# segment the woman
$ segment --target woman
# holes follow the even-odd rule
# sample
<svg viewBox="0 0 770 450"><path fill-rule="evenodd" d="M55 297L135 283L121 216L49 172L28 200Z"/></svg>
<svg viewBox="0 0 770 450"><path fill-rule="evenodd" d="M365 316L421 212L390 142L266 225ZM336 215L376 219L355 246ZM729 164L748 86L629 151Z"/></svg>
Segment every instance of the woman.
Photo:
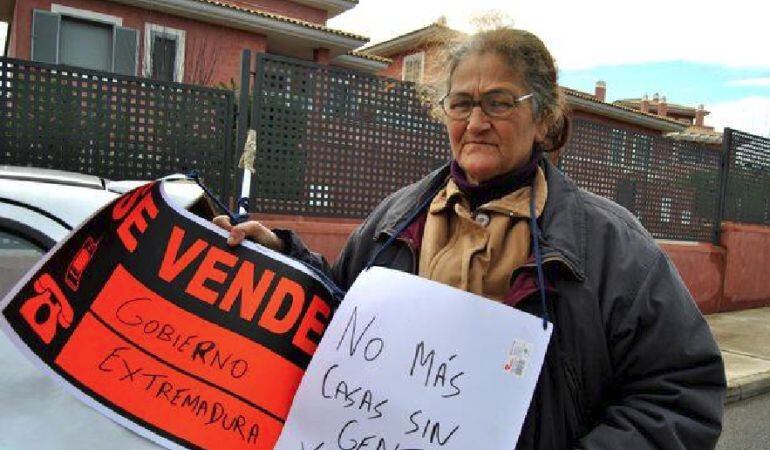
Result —
<svg viewBox="0 0 770 450"><path fill-rule="evenodd" d="M721 429L725 381L722 360L708 327L669 260L632 215L614 203L579 189L541 156L564 145L569 127L552 57L537 36L520 30L499 29L478 33L451 52L446 65L446 94L441 100L453 156L452 163L386 198L352 235L333 268L326 268L344 290L367 265L379 265L410 272L496 300L553 321L554 331L517 449L630 449L681 448L704 449L714 447ZM289 230L271 231L254 221L231 227L223 217L215 221L231 231L229 241L234 246L247 237L310 263L322 264Z"/></svg>

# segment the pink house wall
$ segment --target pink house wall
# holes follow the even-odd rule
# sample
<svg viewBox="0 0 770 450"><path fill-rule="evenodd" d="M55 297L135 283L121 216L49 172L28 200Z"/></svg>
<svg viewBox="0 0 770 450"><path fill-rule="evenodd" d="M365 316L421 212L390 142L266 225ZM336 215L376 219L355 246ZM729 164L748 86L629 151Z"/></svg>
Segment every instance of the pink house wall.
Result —
<svg viewBox="0 0 770 450"><path fill-rule="evenodd" d="M721 243L726 250L726 264L722 310L735 310L763 306L770 306L770 227L725 222L723 225Z"/></svg>
<svg viewBox="0 0 770 450"><path fill-rule="evenodd" d="M722 246L705 243L679 242L666 241L659 244L674 264L701 311L705 314L770 305L770 227L726 223L723 228ZM312 250L322 253L330 263L334 261L350 235L360 222L356 220L322 219L294 216L260 215L260 219L267 226L273 228L289 228L295 230Z"/></svg>
<svg viewBox="0 0 770 450"><path fill-rule="evenodd" d="M725 270L725 248L706 243L672 242L659 244L675 265L680 275L696 302L700 310L705 314L715 313L719 311L722 295L722 289Z"/></svg>
<svg viewBox="0 0 770 450"><path fill-rule="evenodd" d="M222 83L229 84L232 79L237 83L240 72L240 61L242 48L264 53L267 47L266 38L258 34L202 22L106 1L89 0L18 0L15 11L16 19L12 28L11 45L8 56L23 59L31 59L31 33L33 10L38 9L50 11L52 3L116 16L123 18L123 26L129 27L139 30L139 50L138 73L142 74L143 54L143 40L145 24L150 23L186 31L185 82L196 82L195 71L196 60L201 53L209 60L216 57L215 64L209 64L214 67L211 85Z"/></svg>

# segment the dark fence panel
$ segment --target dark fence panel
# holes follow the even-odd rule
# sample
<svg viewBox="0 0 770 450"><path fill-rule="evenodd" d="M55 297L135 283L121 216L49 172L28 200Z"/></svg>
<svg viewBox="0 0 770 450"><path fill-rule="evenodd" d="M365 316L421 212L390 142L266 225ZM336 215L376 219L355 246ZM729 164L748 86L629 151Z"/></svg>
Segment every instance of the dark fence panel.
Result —
<svg viewBox="0 0 770 450"><path fill-rule="evenodd" d="M44 64L0 57L0 164L5 164L59 169L97 175L112 179L152 179L171 173L194 169L201 173L206 183L223 196L231 194L234 178L233 139L234 96L233 92L175 83L168 83L77 68Z"/></svg>
<svg viewBox="0 0 770 450"><path fill-rule="evenodd" d="M256 80L253 97L252 125L257 131L257 151L251 192L255 211L261 212L317 216L363 218L388 194L419 179L448 160L450 156L448 141L443 124L431 118L414 85L359 72L264 54L257 58Z"/></svg>
<svg viewBox="0 0 770 450"><path fill-rule="evenodd" d="M728 153L726 188L724 204L724 220L755 224L770 225L770 139L764 138L739 131L725 128L725 149Z"/></svg>
<svg viewBox="0 0 770 450"><path fill-rule="evenodd" d="M663 239L711 241L717 208L720 164L720 153L703 145L673 140L624 128L576 118L573 124L572 136L560 160L560 167L582 187L594 193L616 201L633 213L653 236Z"/></svg>

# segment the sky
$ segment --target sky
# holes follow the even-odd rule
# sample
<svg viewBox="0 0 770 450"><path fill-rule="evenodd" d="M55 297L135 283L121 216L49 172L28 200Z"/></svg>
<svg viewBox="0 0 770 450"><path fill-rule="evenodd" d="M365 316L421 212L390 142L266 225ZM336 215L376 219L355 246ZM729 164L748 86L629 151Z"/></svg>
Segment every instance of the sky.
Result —
<svg viewBox="0 0 770 450"><path fill-rule="evenodd" d="M770 138L770 28L767 24L770 3L754 0L666 0L624 1L584 0L580 1L488 0L359 0L357 7L330 20L328 26L369 36L373 44L430 24L443 15L450 27L467 32L474 32L474 18L496 10L506 22L539 35L552 53L560 69L560 85L593 93L596 80L607 82L607 101L656 94L666 96L667 102L695 106L702 103L710 113L705 122L719 130L727 126Z"/></svg>

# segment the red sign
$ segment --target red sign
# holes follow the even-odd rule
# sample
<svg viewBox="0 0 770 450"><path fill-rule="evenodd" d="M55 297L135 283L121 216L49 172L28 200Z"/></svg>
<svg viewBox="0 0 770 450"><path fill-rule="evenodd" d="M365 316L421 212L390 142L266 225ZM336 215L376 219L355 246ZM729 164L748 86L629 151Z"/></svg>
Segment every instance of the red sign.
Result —
<svg viewBox="0 0 770 450"><path fill-rule="evenodd" d="M330 319L334 300L326 286L302 265L250 243L233 249L226 245L224 233L206 221L169 204L163 194L161 181L141 187L121 197L76 230L9 294L2 312L4 330L29 349L51 370L104 407L101 411L162 443L172 442L190 448L271 449L277 441L299 382Z"/></svg>

